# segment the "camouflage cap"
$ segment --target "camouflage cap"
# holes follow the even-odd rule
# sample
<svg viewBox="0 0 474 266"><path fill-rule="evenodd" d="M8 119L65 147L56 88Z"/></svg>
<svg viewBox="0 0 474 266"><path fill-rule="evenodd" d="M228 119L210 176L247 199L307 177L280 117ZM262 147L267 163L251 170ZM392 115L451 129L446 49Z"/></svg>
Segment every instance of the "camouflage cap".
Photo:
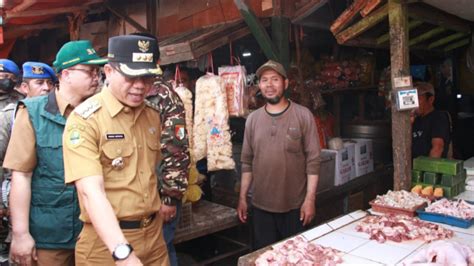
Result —
<svg viewBox="0 0 474 266"><path fill-rule="evenodd" d="M281 75L286 79L287 77L286 71L284 67L279 63L275 61L271 60L268 61L257 69L256 74L259 79L263 72L270 69L275 71Z"/></svg>

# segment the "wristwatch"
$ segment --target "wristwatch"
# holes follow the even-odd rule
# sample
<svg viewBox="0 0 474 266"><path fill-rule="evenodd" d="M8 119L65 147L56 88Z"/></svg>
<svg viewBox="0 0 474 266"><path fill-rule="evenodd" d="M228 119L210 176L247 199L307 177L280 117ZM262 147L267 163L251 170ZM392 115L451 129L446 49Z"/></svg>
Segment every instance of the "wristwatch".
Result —
<svg viewBox="0 0 474 266"><path fill-rule="evenodd" d="M116 246L112 254L113 259L116 261L124 260L128 258L131 253L133 252L133 249L131 245L126 243L121 243Z"/></svg>
<svg viewBox="0 0 474 266"><path fill-rule="evenodd" d="M176 206L178 204L179 200L175 198L173 198L169 196L161 196L161 200L163 204L170 206Z"/></svg>

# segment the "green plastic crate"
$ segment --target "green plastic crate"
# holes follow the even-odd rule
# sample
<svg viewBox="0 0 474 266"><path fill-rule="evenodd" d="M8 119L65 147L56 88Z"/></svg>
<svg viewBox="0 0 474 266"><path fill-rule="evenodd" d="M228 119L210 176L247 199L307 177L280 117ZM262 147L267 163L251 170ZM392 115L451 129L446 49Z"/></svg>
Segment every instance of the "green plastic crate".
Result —
<svg viewBox="0 0 474 266"><path fill-rule="evenodd" d="M456 185L462 182L465 182L466 175L466 171L464 168L461 172L456 175L447 175L443 174L441 177L441 185L446 186L451 186Z"/></svg>
<svg viewBox="0 0 474 266"><path fill-rule="evenodd" d="M428 172L424 172L423 177L423 183L434 185L440 184L441 179L441 175L436 173Z"/></svg>
<svg viewBox="0 0 474 266"><path fill-rule="evenodd" d="M423 182L423 172L421 171L416 170L412 170L412 182Z"/></svg>
<svg viewBox="0 0 474 266"><path fill-rule="evenodd" d="M442 159L432 158L424 156L420 156L420 157L413 159L413 169L421 171L438 173L442 174L451 175L456 175L462 171L463 167L463 161L457 160Z"/></svg>
<svg viewBox="0 0 474 266"><path fill-rule="evenodd" d="M441 187L443 190L443 196L447 198L453 198L455 196L459 194L458 185L452 186L442 186L438 185L434 187L436 188Z"/></svg>

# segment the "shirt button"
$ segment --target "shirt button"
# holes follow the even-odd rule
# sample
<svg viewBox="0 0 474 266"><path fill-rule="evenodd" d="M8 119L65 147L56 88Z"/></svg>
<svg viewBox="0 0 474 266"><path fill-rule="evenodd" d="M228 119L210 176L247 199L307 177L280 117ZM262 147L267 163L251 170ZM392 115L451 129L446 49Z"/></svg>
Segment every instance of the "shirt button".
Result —
<svg viewBox="0 0 474 266"><path fill-rule="evenodd" d="M119 154L123 153L122 152L122 149L120 148L119 148L115 151Z"/></svg>
<svg viewBox="0 0 474 266"><path fill-rule="evenodd" d="M145 198L148 198L148 194L146 192L144 195Z"/></svg>
<svg viewBox="0 0 474 266"><path fill-rule="evenodd" d="M128 107L124 107L123 111L126 113L128 113L132 110Z"/></svg>

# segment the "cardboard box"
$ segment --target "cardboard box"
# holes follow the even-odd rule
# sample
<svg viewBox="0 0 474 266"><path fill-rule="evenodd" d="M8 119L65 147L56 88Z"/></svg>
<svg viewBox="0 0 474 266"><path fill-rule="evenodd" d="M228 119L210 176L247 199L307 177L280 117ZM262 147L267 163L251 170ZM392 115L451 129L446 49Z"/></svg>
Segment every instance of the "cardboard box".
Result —
<svg viewBox="0 0 474 266"><path fill-rule="evenodd" d="M371 139L349 139L344 141L344 145L354 150L354 178L364 175L373 171L374 169L373 143Z"/></svg>
<svg viewBox="0 0 474 266"><path fill-rule="evenodd" d="M335 154L326 151L322 151L320 157L321 161L320 162L320 171L318 184L317 188L317 192L327 190L333 187L335 182L334 183L335 171Z"/></svg>
<svg viewBox="0 0 474 266"><path fill-rule="evenodd" d="M331 153L335 155L335 168L334 181L334 185L337 186L341 185L347 182L353 178L353 173L356 171L353 171L354 151L355 150L345 147L339 150L334 150L322 149L323 152Z"/></svg>

